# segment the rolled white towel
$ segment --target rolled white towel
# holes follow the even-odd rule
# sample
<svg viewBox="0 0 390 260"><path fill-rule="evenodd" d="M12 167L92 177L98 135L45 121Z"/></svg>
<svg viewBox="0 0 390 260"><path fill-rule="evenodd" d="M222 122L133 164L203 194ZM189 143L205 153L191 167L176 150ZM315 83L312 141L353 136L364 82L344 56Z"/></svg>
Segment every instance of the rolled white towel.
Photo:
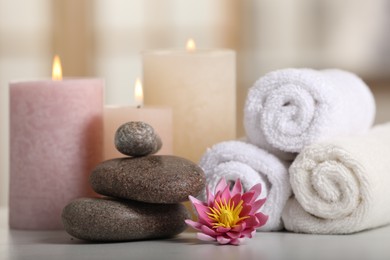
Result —
<svg viewBox="0 0 390 260"><path fill-rule="evenodd" d="M283 219L286 229L297 232L328 234L346 234L380 226L390 223L390 124L374 127L368 134L352 137L340 138L306 147L297 157L289 169L290 175L290 180L295 197L289 200L283 212Z"/></svg>
<svg viewBox="0 0 390 260"><path fill-rule="evenodd" d="M373 96L366 84L357 76L349 72L338 70L324 70L320 71L309 69L284 69L268 73L259 79L249 91L247 97L244 112L244 125L249 142L269 151L283 159L293 159L298 152L306 145L332 137L366 132L372 125L375 114L375 104Z"/></svg>
<svg viewBox="0 0 390 260"><path fill-rule="evenodd" d="M258 183L262 183L262 192L259 197L268 197L261 211L265 214L269 216L268 222L257 230L266 231L279 230L283 228L283 224L281 220L281 214L287 200L291 194L291 188L289 182L286 164L273 155L253 145L239 141L228 141L219 143L208 149L200 161L200 165L206 175L206 182L212 192L222 177L232 184L239 178L241 180L244 191L248 191L253 186ZM206 192L204 191L200 199L205 200Z"/></svg>

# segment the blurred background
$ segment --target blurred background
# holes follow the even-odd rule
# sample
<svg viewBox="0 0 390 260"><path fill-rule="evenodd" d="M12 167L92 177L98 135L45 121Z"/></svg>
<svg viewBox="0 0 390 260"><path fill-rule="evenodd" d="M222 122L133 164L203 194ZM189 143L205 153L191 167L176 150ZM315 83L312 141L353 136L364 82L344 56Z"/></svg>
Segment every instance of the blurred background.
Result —
<svg viewBox="0 0 390 260"><path fill-rule="evenodd" d="M390 0L384 0L212 0L54 0L0 0L0 206L6 206L8 198L9 140L8 81L50 77L53 56L58 53L62 60L64 76L72 77L83 76L101 77L106 79L106 104L132 104L134 81L142 75L140 51L154 49L184 49L187 38L194 38L199 48L231 48L237 52L237 136L243 136L242 111L247 91L254 81L269 71L284 67L342 68L356 73L366 81L374 92L378 106L376 123L390 121Z"/></svg>

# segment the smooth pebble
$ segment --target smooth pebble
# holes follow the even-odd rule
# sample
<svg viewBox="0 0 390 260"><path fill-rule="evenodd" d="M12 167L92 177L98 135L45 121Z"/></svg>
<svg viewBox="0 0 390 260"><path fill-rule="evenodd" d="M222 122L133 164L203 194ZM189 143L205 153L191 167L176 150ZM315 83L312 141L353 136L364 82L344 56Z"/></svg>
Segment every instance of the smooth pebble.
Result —
<svg viewBox="0 0 390 260"><path fill-rule="evenodd" d="M189 195L196 196L201 192L205 185L205 176L203 170L196 164L186 159L180 157L167 155L150 155L152 156L113 159L103 162L94 169L90 177L90 182L92 187L97 193L108 196L145 202L154 203L176 203L188 200Z"/></svg>
<svg viewBox="0 0 390 260"><path fill-rule="evenodd" d="M117 130L115 136L115 145L118 151L125 155L132 156L143 156L155 153L159 151L162 146L162 142L159 136L155 132L152 126L146 123L138 121L131 121L133 122L128 122L120 126Z"/></svg>
<svg viewBox="0 0 390 260"><path fill-rule="evenodd" d="M189 212L182 204L153 204L114 199L82 198L73 201L64 208L62 215L62 220L66 231L71 235L82 240L106 242L125 241L166 238L176 235L184 231L186 227L184 220L190 218Z"/></svg>

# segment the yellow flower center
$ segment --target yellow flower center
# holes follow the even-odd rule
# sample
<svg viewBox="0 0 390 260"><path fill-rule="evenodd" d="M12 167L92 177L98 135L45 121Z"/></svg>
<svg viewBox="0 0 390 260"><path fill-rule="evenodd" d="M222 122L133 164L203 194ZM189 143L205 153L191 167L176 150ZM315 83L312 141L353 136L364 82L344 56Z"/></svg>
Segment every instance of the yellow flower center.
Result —
<svg viewBox="0 0 390 260"><path fill-rule="evenodd" d="M241 199L237 206L236 204L235 206L231 199L230 198L228 202L220 200L219 202L215 201L216 206L212 207L208 207L210 211L210 212L206 214L210 217L209 218L213 221L213 228L223 227L227 228L231 228L235 226L241 221L250 217L248 216L239 217L241 212L243 207L242 206L243 202Z"/></svg>

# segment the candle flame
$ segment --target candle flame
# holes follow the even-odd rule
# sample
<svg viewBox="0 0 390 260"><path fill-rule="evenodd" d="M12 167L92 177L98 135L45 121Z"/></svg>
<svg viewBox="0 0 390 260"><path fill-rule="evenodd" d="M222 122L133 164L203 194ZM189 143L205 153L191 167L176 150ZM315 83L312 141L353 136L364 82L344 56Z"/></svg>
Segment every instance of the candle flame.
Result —
<svg viewBox="0 0 390 260"><path fill-rule="evenodd" d="M187 51L194 51L196 50L196 46L195 41L191 38L189 39L188 40L186 46Z"/></svg>
<svg viewBox="0 0 390 260"><path fill-rule="evenodd" d="M135 100L137 104L138 108L139 107L143 105L143 90L141 81L138 77L135 84L134 95L135 93Z"/></svg>
<svg viewBox="0 0 390 260"><path fill-rule="evenodd" d="M60 59L58 55L55 55L53 60L52 75L52 79L55 80L62 80L62 70L61 63Z"/></svg>

